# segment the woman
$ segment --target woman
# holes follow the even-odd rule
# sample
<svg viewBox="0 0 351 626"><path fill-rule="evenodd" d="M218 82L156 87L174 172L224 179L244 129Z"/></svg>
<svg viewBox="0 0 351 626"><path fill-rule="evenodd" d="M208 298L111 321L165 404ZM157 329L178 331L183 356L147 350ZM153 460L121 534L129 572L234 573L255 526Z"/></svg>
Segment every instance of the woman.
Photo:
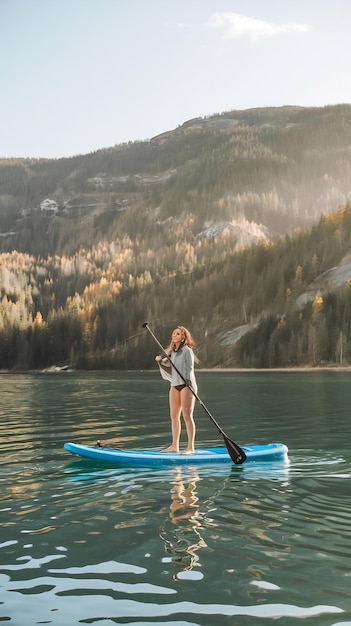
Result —
<svg viewBox="0 0 351 626"><path fill-rule="evenodd" d="M195 439L196 429L193 414L195 402L195 397L189 387L197 394L197 385L194 370L194 356L193 349L195 343L189 331L184 326L179 326L173 330L170 344L166 351L170 358L158 356L156 357L162 377L170 381L171 385L169 395L169 400L172 435L172 444L163 452L179 452L179 443L181 431L181 423L180 418L182 413L185 423L188 441L187 447L184 453L189 454L193 453L195 449ZM176 368L182 376L177 373ZM175 367L170 364L173 363Z"/></svg>

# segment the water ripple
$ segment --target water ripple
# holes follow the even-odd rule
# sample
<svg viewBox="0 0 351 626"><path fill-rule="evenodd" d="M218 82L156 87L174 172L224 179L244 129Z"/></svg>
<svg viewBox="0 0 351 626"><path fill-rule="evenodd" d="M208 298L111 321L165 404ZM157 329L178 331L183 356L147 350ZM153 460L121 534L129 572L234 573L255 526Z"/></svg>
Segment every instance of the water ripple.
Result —
<svg viewBox="0 0 351 626"><path fill-rule="evenodd" d="M236 431L245 443L280 440L289 444L289 466L258 464L239 467L186 467L156 470L120 468L77 459L64 452L63 443L69 439L94 444L100 438L128 448L162 446L168 443L167 388L151 374L102 374L0 376L0 390L3 401L0 410L0 518L1 528L0 559L0 620L23 626L46 622L54 625L88 623L105 626L117 623L138 626L154 623L181 626L224 626L234 623L244 626L257 626L275 618L285 624L307 618L309 626L350 626L350 564L349 485L351 463L348 377L340 393L340 377L327 390L339 412L331 421L332 407L324 409L317 397L312 397L315 382L298 377L298 388L305 398L293 420L281 418L294 410L297 394L289 395L297 379L276 376L263 378L246 375L240 378L203 376L204 397L229 433ZM210 421L197 413L198 438L205 445L224 445ZM242 407L242 415L230 420L233 400ZM306 403L310 407L308 415L301 412Z"/></svg>

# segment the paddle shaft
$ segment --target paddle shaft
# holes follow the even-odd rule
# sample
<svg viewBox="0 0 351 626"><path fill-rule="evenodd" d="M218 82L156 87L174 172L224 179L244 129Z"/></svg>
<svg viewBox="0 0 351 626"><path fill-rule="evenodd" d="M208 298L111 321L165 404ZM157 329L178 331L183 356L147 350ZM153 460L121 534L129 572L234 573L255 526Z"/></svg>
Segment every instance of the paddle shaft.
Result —
<svg viewBox="0 0 351 626"><path fill-rule="evenodd" d="M234 463L239 464L243 463L246 458L245 452L235 443L229 439L214 417L210 412L201 399L188 383L177 367L176 367L160 342L151 330L147 322L146 321L143 325L148 331L163 354L171 364L174 369L194 396L223 437L229 454L231 457Z"/></svg>

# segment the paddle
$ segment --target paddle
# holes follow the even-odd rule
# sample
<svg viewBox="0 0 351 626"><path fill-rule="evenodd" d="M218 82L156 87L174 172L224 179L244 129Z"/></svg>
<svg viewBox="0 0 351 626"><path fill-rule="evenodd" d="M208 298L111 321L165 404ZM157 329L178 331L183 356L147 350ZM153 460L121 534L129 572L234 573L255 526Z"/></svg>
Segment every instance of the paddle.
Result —
<svg viewBox="0 0 351 626"><path fill-rule="evenodd" d="M149 327L148 322L144 322L143 326L150 334L156 343L159 347L162 353L170 362L172 366L190 390L196 399L207 414L220 433L222 435L229 454L231 458L235 464L240 464L244 463L246 456L245 452L234 442L230 439L227 436L205 405L200 398L191 387L171 360L170 356L168 355L163 347Z"/></svg>

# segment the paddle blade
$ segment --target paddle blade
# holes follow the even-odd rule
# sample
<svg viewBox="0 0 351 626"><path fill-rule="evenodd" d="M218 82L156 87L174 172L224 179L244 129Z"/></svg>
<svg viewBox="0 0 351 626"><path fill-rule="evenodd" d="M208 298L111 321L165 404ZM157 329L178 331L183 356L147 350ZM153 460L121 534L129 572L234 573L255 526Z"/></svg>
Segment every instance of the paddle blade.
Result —
<svg viewBox="0 0 351 626"><path fill-rule="evenodd" d="M224 436L224 440L229 454L234 463L239 465L245 462L246 458L246 454L245 453L238 445L228 438Z"/></svg>

